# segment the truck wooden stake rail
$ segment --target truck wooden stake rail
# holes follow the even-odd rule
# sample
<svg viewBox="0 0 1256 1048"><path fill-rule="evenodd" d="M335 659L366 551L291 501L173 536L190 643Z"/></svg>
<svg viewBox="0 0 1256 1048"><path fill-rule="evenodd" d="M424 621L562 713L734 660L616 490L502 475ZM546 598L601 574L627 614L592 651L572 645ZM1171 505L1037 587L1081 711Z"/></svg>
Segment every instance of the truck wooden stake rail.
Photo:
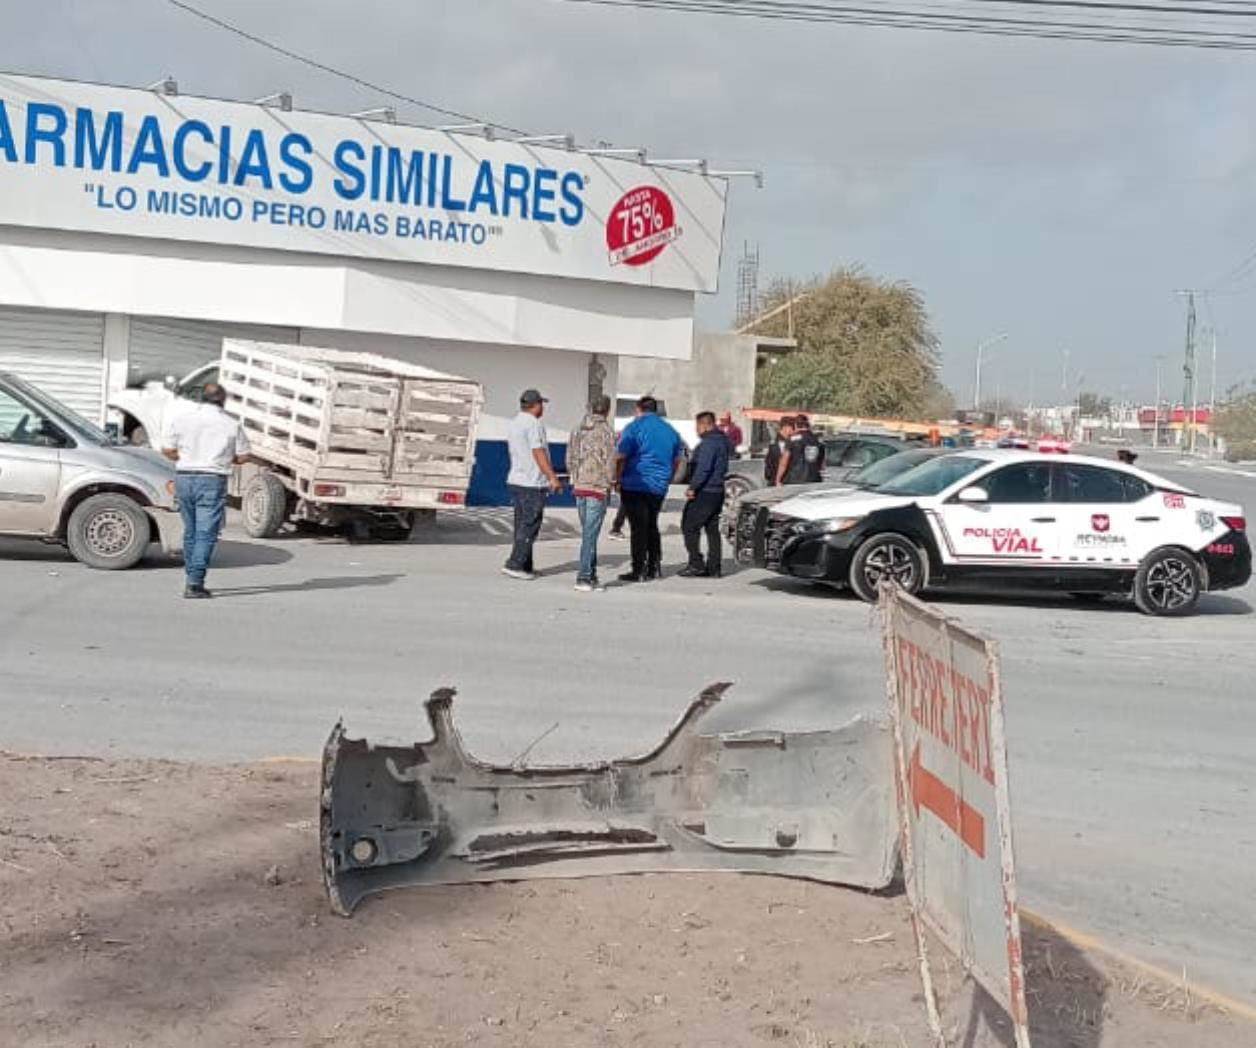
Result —
<svg viewBox="0 0 1256 1048"><path fill-rule="evenodd" d="M219 380L228 393L227 411L242 422L254 453L268 465L236 472L234 493L241 497L245 529L256 538L273 535L288 519L331 525L352 524L373 532L383 529L407 534L418 516L465 506L483 393L478 382L377 355L312 347L227 339L223 344Z"/></svg>

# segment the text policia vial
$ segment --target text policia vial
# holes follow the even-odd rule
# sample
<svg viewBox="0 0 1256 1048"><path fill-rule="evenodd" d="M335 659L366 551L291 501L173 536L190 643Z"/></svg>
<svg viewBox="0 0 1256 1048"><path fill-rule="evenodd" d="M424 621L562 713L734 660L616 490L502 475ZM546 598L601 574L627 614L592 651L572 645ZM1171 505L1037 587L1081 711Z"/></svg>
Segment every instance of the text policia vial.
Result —
<svg viewBox="0 0 1256 1048"><path fill-rule="evenodd" d="M248 131L189 118L170 125L151 114L129 123L123 111L65 107L52 103L32 102L25 108L25 120L11 121L4 102L0 99L0 160L31 165L45 163L99 173L148 174L193 184L207 183L242 189L279 189L294 196L309 192L320 175L314 163L315 149L308 135L293 131L275 137L256 127ZM478 215L578 226L585 215L582 173L521 164L466 159L442 152L406 149L342 138L328 156L332 171L325 174L335 194L345 201L397 204Z"/></svg>

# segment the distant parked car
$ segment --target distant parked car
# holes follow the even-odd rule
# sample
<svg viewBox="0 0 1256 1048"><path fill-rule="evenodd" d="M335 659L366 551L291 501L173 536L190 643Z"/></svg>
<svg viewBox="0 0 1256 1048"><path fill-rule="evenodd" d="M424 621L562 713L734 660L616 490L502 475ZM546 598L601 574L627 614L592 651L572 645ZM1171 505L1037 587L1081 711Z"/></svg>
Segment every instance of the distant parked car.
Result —
<svg viewBox="0 0 1256 1048"><path fill-rule="evenodd" d="M64 544L78 561L96 569L126 569L140 562L151 542L157 540L168 553L182 548L182 523L174 499L174 466L154 451L116 445L102 430L33 385L10 373L0 371L0 535Z"/></svg>
<svg viewBox="0 0 1256 1048"><path fill-rule="evenodd" d="M824 484L830 486L848 482L867 466L901 452L910 446L897 438L851 434L840 434L821 439L825 450ZM764 476L764 459L760 458L741 459L731 462L725 485L725 513L734 512L741 497L748 492L769 487ZM800 486L792 486L787 490L796 493L801 490Z"/></svg>

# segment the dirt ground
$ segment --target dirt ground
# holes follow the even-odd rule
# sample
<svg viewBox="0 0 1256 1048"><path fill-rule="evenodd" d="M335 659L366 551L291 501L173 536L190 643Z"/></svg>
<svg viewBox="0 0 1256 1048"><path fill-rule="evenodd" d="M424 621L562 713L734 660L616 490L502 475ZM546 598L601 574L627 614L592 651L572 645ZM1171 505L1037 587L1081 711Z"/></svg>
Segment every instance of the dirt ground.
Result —
<svg viewBox="0 0 1256 1048"><path fill-rule="evenodd" d="M282 1045L352 1048L439 1048L465 1044L585 1048L612 1046L896 1048L929 1044L904 900L776 878L737 876L649 876L402 891L368 901L347 921L328 913L316 858L317 768L312 763L211 767L167 762L0 757L0 1046L28 1048L258 1048ZM1027 928L1028 987L1036 1048L1182 1048L1253 1048L1256 1028L1191 998L1187 989L1157 984L1088 955L1050 933ZM971 988L936 944L932 950L950 1046L985 1048L1012 1044L999 1010Z"/></svg>

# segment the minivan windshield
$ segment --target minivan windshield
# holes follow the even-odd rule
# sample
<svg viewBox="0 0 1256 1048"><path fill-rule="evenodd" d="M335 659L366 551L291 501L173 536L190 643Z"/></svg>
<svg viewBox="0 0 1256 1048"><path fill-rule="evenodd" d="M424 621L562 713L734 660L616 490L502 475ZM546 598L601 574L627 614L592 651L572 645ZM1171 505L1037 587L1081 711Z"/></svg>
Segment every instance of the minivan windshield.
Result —
<svg viewBox="0 0 1256 1048"><path fill-rule="evenodd" d="M877 488L880 493L897 495L924 496L936 495L980 468L990 463L988 459L966 455L943 455L915 467Z"/></svg>
<svg viewBox="0 0 1256 1048"><path fill-rule="evenodd" d="M112 443L110 437L101 429L59 401L45 393L37 387L15 376L11 376L5 380L20 397L29 401L46 413L51 420L69 430L78 439L86 443L104 446Z"/></svg>

